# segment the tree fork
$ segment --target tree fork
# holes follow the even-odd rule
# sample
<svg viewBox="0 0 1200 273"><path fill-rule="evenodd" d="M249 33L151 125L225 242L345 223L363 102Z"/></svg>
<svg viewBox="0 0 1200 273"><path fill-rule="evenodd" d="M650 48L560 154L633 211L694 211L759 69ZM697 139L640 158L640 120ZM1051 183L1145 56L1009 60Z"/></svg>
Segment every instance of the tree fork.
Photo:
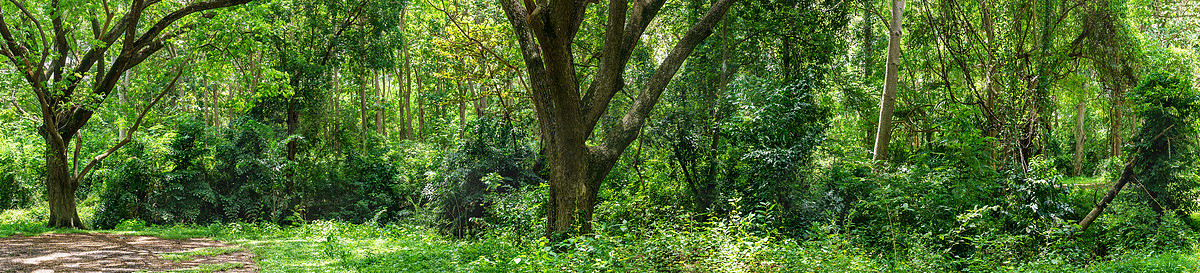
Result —
<svg viewBox="0 0 1200 273"><path fill-rule="evenodd" d="M1120 176L1117 182L1112 186L1103 199L1098 202L1095 206L1078 224L1080 228L1079 232L1085 231L1093 222L1114 199L1121 189L1128 183L1134 179L1134 169L1142 148L1140 148L1129 157L1129 162L1126 163ZM1154 142L1174 126L1172 125L1165 129L1149 141Z"/></svg>

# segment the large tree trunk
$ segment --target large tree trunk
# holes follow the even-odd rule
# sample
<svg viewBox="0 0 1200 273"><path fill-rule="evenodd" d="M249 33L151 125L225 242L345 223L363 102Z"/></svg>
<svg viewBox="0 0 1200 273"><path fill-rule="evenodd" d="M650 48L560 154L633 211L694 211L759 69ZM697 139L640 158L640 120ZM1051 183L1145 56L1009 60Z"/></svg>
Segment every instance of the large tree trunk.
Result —
<svg viewBox="0 0 1200 273"><path fill-rule="evenodd" d="M881 99L873 155L873 160L884 160L887 156L887 151L891 138L891 126L896 94L897 78L901 38L902 33L901 29L903 18L903 14L904 0L893 0L889 36L889 40L888 57L886 65L884 91Z"/></svg>
<svg viewBox="0 0 1200 273"><path fill-rule="evenodd" d="M75 195L79 185L70 172L68 166L66 141L53 134L47 134L45 139L47 143L46 152L46 183L50 214L47 226L52 227L85 228L80 219L76 210Z"/></svg>
<svg viewBox="0 0 1200 273"><path fill-rule="evenodd" d="M624 88L623 73L633 50L645 29L666 1L662 0L635 1L631 11L626 0L612 0L608 6L608 20L604 37L604 53L596 73L586 93L581 92L573 60L571 45L582 22L587 1L555 0L538 4L529 1L501 0L504 11L517 37L531 85L529 90L537 115L542 143L550 166L550 198L547 205L546 235L553 241L559 241L573 234L587 234L591 232L591 219L599 188L621 154L635 138L667 85L692 50L712 33L712 29L728 10L735 0L717 0L699 21L688 30L658 67L620 120L605 132L606 136L599 145L590 147L586 144L615 94Z"/></svg>

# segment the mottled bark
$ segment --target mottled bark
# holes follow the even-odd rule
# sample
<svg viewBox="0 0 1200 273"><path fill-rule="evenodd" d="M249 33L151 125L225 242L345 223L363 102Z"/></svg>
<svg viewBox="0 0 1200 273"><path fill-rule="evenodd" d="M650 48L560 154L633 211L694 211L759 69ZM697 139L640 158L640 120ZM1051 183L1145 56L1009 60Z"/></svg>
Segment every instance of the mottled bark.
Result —
<svg viewBox="0 0 1200 273"><path fill-rule="evenodd" d="M901 42L904 0L893 0L892 5L892 12L889 33L889 41L888 56L886 66L884 91L881 98L873 156L873 160L882 160L886 159L888 146L891 140L892 130L891 126L896 94L896 88L898 80L898 71L900 44Z"/></svg>
<svg viewBox="0 0 1200 273"><path fill-rule="evenodd" d="M631 10L626 0L615 0L609 3L608 17L602 58L591 85L582 96L575 68L571 46L583 19L586 1L553 0L539 5L528 1L523 4L515 0L499 0L517 37L530 81L530 96L534 103L543 145L550 167L550 198L547 205L547 238L557 241L573 234L591 233L591 220L597 195L603 180L621 154L636 137L666 86L693 49L711 34L713 28L735 0L716 0L705 15L689 29L655 71L620 120L606 131L607 135L595 147L586 144L601 117L606 113L613 96L623 90L623 72L633 48L637 45L643 31L664 4L665 0L636 1Z"/></svg>

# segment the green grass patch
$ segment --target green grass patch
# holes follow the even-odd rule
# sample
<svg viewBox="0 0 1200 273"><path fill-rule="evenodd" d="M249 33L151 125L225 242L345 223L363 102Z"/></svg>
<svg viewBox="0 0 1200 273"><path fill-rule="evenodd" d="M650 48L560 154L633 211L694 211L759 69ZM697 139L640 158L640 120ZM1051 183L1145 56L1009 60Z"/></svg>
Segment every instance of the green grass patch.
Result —
<svg viewBox="0 0 1200 273"><path fill-rule="evenodd" d="M183 252L171 253L165 253L158 255L163 259L177 261L188 261L193 259L197 256L209 256L222 255L242 250L241 248L235 247L219 247L215 248L201 248Z"/></svg>
<svg viewBox="0 0 1200 273"><path fill-rule="evenodd" d="M195 268L190 269L174 270L166 271L164 272L179 273L203 273L218 272L230 269L241 268L245 266L240 263L222 263L220 264L207 264L201 265ZM137 271L137 273L145 273L150 271Z"/></svg>
<svg viewBox="0 0 1200 273"><path fill-rule="evenodd" d="M624 227L600 228L594 236L575 238L557 246L536 235L516 232L498 232L462 239L445 236L430 228L416 225L360 225L334 221L319 221L299 226L287 227L266 223L238 223L202 226L196 225L148 226L136 221L128 221L115 230L83 231L49 229L38 223L0 223L0 234L10 233L37 234L44 232L98 232L178 238L205 237L239 245L237 247L209 248L160 255L166 260L190 260L197 256L216 255L245 250L256 254L255 263L265 272L711 272L954 272L949 265L953 258L940 255L940 250L911 250L896 257L864 250L843 234L829 234L803 240L792 239L750 232L741 226L718 224L702 230L683 226L654 226L624 231ZM1200 255L1186 251L1116 254L1099 261L1073 261L1058 255L1044 256L1035 261L998 265L984 271L1015 272L1194 272L1200 268ZM202 266L194 269L174 272L213 272L244 266L229 263Z"/></svg>
<svg viewBox="0 0 1200 273"><path fill-rule="evenodd" d="M1059 181L1060 183L1068 185L1089 184L1096 184L1103 185L1108 182L1101 177L1084 177L1075 177L1065 178Z"/></svg>

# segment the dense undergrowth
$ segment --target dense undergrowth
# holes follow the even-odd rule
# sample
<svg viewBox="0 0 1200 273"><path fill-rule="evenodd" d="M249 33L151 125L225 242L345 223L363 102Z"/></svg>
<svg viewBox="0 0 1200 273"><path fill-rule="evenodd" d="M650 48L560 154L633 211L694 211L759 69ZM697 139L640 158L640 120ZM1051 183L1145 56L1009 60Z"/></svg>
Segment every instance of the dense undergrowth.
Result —
<svg viewBox="0 0 1200 273"><path fill-rule="evenodd" d="M1118 214L1102 218L1106 228L1080 235L1077 239L1059 239L1042 246L1041 252L1030 258L1009 260L989 259L985 256L954 257L944 249L911 241L917 238L932 240L929 235L891 233L883 240L906 246L902 248L881 248L862 243L860 228L831 223L815 224L805 238L793 238L760 229L753 213L738 220L696 224L685 216L673 221L659 221L647 227L636 227L619 223L600 223L595 235L574 238L559 244L551 243L535 234L499 229L462 238L445 235L432 227L410 223L379 224L370 222L362 224L322 220L287 226L266 222L199 225L189 224L150 226L139 220L124 221L110 230L83 231L44 228L44 209L12 209L0 214L0 236L20 236L51 232L108 232L151 235L174 239L208 237L240 245L257 255L256 262L266 272L820 272L942 272L965 271L1003 272L1192 272L1200 267L1200 260L1190 228L1175 226L1181 234L1161 234L1164 229L1148 230L1135 220L1145 214L1130 214L1128 204L1117 205ZM1104 257L1082 258L1089 245L1104 242L1115 244ZM1154 235L1182 240L1164 245ZM998 250L1000 246L976 244L980 251ZM1019 244L1020 238L1008 238L1003 244Z"/></svg>

